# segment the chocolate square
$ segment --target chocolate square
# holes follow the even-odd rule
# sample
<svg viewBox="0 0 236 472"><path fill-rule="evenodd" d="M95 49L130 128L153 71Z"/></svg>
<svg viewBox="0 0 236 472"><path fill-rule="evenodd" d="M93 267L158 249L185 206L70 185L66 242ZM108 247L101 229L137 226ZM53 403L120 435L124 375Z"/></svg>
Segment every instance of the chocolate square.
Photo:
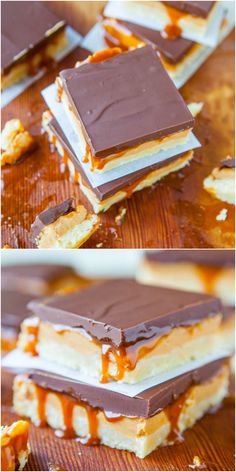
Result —
<svg viewBox="0 0 236 472"><path fill-rule="evenodd" d="M194 16L198 16L203 18L207 18L208 15L213 7L215 3L215 1L194 1L188 0L186 1L164 1L164 3L170 6L179 10L190 14Z"/></svg>
<svg viewBox="0 0 236 472"><path fill-rule="evenodd" d="M79 67L62 71L60 75L64 89L67 95L73 110L81 124L87 141L94 156L100 158L119 152L146 142L168 136L173 133L193 128L194 120L183 99L165 70L155 50L150 45L125 53L119 54L104 62L83 64Z"/></svg>
<svg viewBox="0 0 236 472"><path fill-rule="evenodd" d="M56 324L63 324L71 327L82 328L93 337L100 341L118 346L136 342L137 340L146 339L169 332L172 328L182 325L190 325L206 317L220 312L221 308L220 302L217 298L207 295L144 285L129 279L117 279L102 282L78 292L59 297L52 297L40 302L32 301L28 306L34 314L43 320Z"/></svg>

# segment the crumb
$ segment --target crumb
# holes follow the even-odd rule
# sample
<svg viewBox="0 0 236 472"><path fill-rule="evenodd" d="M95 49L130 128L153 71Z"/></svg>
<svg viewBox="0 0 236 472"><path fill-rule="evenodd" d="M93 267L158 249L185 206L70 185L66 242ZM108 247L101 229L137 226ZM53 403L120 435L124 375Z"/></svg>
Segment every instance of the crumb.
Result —
<svg viewBox="0 0 236 472"><path fill-rule="evenodd" d="M219 221L225 221L227 217L228 210L224 208L225 209L222 209L216 217L216 220Z"/></svg>
<svg viewBox="0 0 236 472"><path fill-rule="evenodd" d="M124 220L125 214L126 216L127 209L123 207L119 207L118 212L118 213L115 218L115 221L117 225L122 225Z"/></svg>
<svg viewBox="0 0 236 472"><path fill-rule="evenodd" d="M189 465L189 468L193 470L198 469L203 470L207 468L206 464L201 462L200 458L198 457L200 456L194 456L193 460L193 464Z"/></svg>
<svg viewBox="0 0 236 472"><path fill-rule="evenodd" d="M202 102L197 102L199 103L193 102L188 105L189 110L193 116L194 117L195 117L201 112L204 105L204 103Z"/></svg>
<svg viewBox="0 0 236 472"><path fill-rule="evenodd" d="M103 247L103 242L99 242L101 243L96 244L96 248L99 248Z"/></svg>
<svg viewBox="0 0 236 472"><path fill-rule="evenodd" d="M55 463L49 462L48 465L48 470L53 472L54 471L63 471L66 470L59 465Z"/></svg>
<svg viewBox="0 0 236 472"><path fill-rule="evenodd" d="M1 166L4 166L6 164L10 164L12 165L24 155L35 147L35 141L28 131L26 131L22 123L19 119L12 119L6 123L4 128L1 133L1 148L3 152L1 154Z"/></svg>
<svg viewBox="0 0 236 472"><path fill-rule="evenodd" d="M8 244L4 244L3 249L12 249L12 247Z"/></svg>

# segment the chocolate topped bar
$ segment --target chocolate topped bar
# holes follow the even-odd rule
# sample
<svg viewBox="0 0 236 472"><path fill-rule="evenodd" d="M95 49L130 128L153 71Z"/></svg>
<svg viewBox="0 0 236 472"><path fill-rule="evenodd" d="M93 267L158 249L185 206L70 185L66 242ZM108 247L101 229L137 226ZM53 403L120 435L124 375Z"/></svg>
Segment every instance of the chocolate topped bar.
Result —
<svg viewBox="0 0 236 472"><path fill-rule="evenodd" d="M73 203L74 202L73 198L70 198L57 205L48 208L40 213L36 218L34 222L31 226L30 237L32 242L35 243L40 234L44 227L55 222L58 218L67 214L75 210Z"/></svg>
<svg viewBox="0 0 236 472"><path fill-rule="evenodd" d="M207 17L213 7L215 3L215 1L196 1L188 0L186 1L166 1L162 2L178 10L188 13L192 15L197 16L204 18L208 18Z"/></svg>
<svg viewBox="0 0 236 472"><path fill-rule="evenodd" d="M156 386L138 394L134 397L131 397L117 393L113 391L95 387L91 385L78 382L70 379L46 372L40 371L35 371L29 374L29 378L38 385L44 388L71 395L77 399L85 402L93 407L124 416L144 417L145 418L152 416L170 404L175 400L190 387L195 384L203 383L218 373L225 363L226 359L222 359L213 362Z"/></svg>
<svg viewBox="0 0 236 472"><path fill-rule="evenodd" d="M235 254L234 250L217 250L182 250L174 251L176 250L156 251L147 251L145 254L145 258L151 261L163 263L190 262L196 264L216 267L227 266L234 266L235 262Z"/></svg>
<svg viewBox="0 0 236 472"><path fill-rule="evenodd" d="M189 40L180 37L175 39L170 39L166 38L158 31L133 23L127 21L123 21L119 20L119 23L124 26L137 37L144 41L144 42L153 46L157 48L160 53L170 62L174 64L178 63L189 51L195 43Z"/></svg>
<svg viewBox="0 0 236 472"><path fill-rule="evenodd" d="M135 342L141 339L147 339L157 335L162 335L176 326L192 324L203 318L220 312L221 308L220 302L217 298L207 295L142 285L128 279L106 281L78 292L62 297L53 297L40 301L31 301L28 307L42 320L55 324L67 325L71 327L82 328L89 334L101 342L110 343L117 347Z"/></svg>
<svg viewBox="0 0 236 472"><path fill-rule="evenodd" d="M48 37L52 38L56 34L65 27L65 21L60 19L56 14L52 12L45 6L45 2L39 1L3 1L1 4L2 19L1 23L2 29L2 50L1 65L3 72L7 72L13 63L19 62L33 50L35 52L37 48L42 46L48 42Z"/></svg>
<svg viewBox="0 0 236 472"><path fill-rule="evenodd" d="M235 159L231 158L227 159L225 159L220 162L220 169L226 168L230 168L231 169L235 168Z"/></svg>
<svg viewBox="0 0 236 472"><path fill-rule="evenodd" d="M1 275L2 289L4 290L15 289L19 289L19 283L22 288L23 284L26 292L28 289L28 284L33 281L38 283L47 285L56 280L60 277L66 277L75 274L74 269L69 266L57 264L43 264L25 264L5 266L2 267Z"/></svg>
<svg viewBox="0 0 236 472"><path fill-rule="evenodd" d="M127 188L131 185L143 178L149 173L170 164L175 162L178 159L185 155L184 154L180 154L172 157L167 160L152 165L147 168L141 169L132 173L111 181L93 188L93 191L98 199L101 201L113 195L120 190ZM65 150L68 154L75 168L80 174L84 182L90 187L90 184L82 165L75 155L73 150L69 142L60 126L57 121L53 118L48 125L51 130L56 137L62 145Z"/></svg>
<svg viewBox="0 0 236 472"><path fill-rule="evenodd" d="M165 70L155 50L150 45L126 53L122 53L102 62L96 63L86 63L76 68L65 70L60 73L62 84L74 113L80 122L93 155L99 158L103 158L113 153L117 153L128 148L137 146L145 142L161 138L193 127L194 120L183 99Z"/></svg>

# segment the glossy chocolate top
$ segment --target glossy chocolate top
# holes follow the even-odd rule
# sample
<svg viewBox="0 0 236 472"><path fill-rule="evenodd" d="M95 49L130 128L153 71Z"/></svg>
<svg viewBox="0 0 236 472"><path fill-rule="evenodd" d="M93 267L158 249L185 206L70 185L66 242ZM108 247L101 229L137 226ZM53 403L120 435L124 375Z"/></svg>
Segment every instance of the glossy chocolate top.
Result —
<svg viewBox="0 0 236 472"><path fill-rule="evenodd" d="M221 303L217 298L207 295L142 285L130 279L116 279L103 282L80 291L63 297L52 297L42 301L33 301L28 305L34 314L43 320L56 324L62 324L72 327L82 327L93 337L100 341L118 346L135 342L140 339L147 339L153 336L160 336L169 331L176 326L192 324L210 315L221 312Z"/></svg>
<svg viewBox="0 0 236 472"><path fill-rule="evenodd" d="M53 34L64 28L65 24L64 20L61 20L56 14L52 12L45 6L45 2L39 1L2 1L1 6L2 18L1 22L2 34L2 48L1 67L5 72L13 63L17 62L26 56L31 51L49 41ZM49 31L53 28L52 32Z"/></svg>
<svg viewBox="0 0 236 472"><path fill-rule="evenodd" d="M205 250L173 250L151 251L146 251L145 258L149 260L154 262L169 263L188 262L199 265L220 267L227 266L234 266L235 262L235 254L234 250L229 250L207 249Z"/></svg>
<svg viewBox="0 0 236 472"><path fill-rule="evenodd" d="M31 226L30 236L32 243L36 244L39 236L44 227L53 223L60 217L65 215L75 210L73 203L75 199L70 198L57 205L48 208L40 213L36 218L34 222Z"/></svg>
<svg viewBox="0 0 236 472"><path fill-rule="evenodd" d="M218 373L225 363L225 359L221 359L189 372L159 385L151 388L133 397L129 397L125 395L68 379L57 375L40 371L35 371L29 374L29 378L35 383L41 387L64 393L71 395L79 400L87 403L93 407L97 408L123 416L129 416L149 418L173 402L182 394L193 385L205 382Z"/></svg>
<svg viewBox="0 0 236 472"><path fill-rule="evenodd" d="M185 154L180 154L169 159L150 166L119 178L111 181L99 186L92 189L93 193L95 193L96 197L101 201L113 195L120 190L128 187L133 184L140 179L144 178L147 174L153 171L161 168L174 162ZM80 162L75 155L73 150L63 131L57 121L53 118L48 126L64 148L68 154L75 167L79 172L83 180L90 188L91 186L82 165L81 167Z"/></svg>
<svg viewBox="0 0 236 472"><path fill-rule="evenodd" d="M197 16L204 18L208 18L207 17L213 7L215 3L215 1L196 1L189 0L185 1L166 1L162 2L173 7L181 11L188 13L192 15Z"/></svg>
<svg viewBox="0 0 236 472"><path fill-rule="evenodd" d="M35 288L37 287L37 294L39 295L42 293L47 294L51 283L61 278L76 274L73 268L69 266L58 264L44 264L26 264L3 266L1 273L2 290L17 290L22 291L27 293L32 291L31 286Z"/></svg>
<svg viewBox="0 0 236 472"><path fill-rule="evenodd" d="M235 159L233 158L228 158L230 159L225 159L220 162L220 169L227 168L235 168Z"/></svg>
<svg viewBox="0 0 236 472"><path fill-rule="evenodd" d="M145 142L167 136L173 133L192 128L194 124L194 120L183 99L165 70L155 50L150 45L126 53L122 53L102 62L83 64L76 68L65 70L60 73L62 83L74 112L81 123L87 141L94 156L102 158L114 153L118 153L130 147L137 146Z"/></svg>
<svg viewBox="0 0 236 472"><path fill-rule="evenodd" d="M164 38L162 34L158 31L133 23L119 20L119 24L120 23L126 27L130 32L140 39L146 43L156 47L159 52L170 62L176 64L187 54L194 44L194 42L180 37L176 39L172 39Z"/></svg>

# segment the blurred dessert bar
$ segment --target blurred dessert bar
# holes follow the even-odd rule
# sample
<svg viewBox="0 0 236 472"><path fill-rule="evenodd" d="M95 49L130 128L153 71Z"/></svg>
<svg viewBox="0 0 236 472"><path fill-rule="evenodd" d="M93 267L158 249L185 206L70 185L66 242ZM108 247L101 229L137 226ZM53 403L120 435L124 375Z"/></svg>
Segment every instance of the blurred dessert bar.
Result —
<svg viewBox="0 0 236 472"><path fill-rule="evenodd" d="M28 460L28 456L30 452L30 448L28 440L29 422L20 420L13 423L9 426L1 426L1 470L6 471L23 470Z"/></svg>
<svg viewBox="0 0 236 472"><path fill-rule="evenodd" d="M28 417L38 426L47 424L55 430L55 434L60 437L75 437L84 444L91 445L103 444L115 448L134 452L141 460L159 446L172 444L181 438L183 433L187 428L191 427L208 411L219 406L228 391L229 366L226 359L221 359L189 372L146 390L133 397L100 388L87 384L74 381L67 378L45 372L35 371L30 374L17 376L14 383L14 407L17 413Z"/></svg>
<svg viewBox="0 0 236 472"><path fill-rule="evenodd" d="M93 188L90 183L82 166L76 156L72 148L61 127L49 111L43 113L42 124L43 129L47 132L50 142L55 145L59 153L64 159L69 168L70 174L73 176L74 182L79 183L81 190L92 206L95 213L106 211L114 204L124 199L132 196L135 192L151 186L170 173L177 171L189 164L193 156L193 151L189 151L185 153L178 155L148 167L111 181Z"/></svg>
<svg viewBox="0 0 236 472"><path fill-rule="evenodd" d="M142 283L178 289L210 294L220 298L223 305L222 311L223 315L223 319L221 333L222 346L234 350L235 296L235 254L234 250L215 250L188 250L148 251L147 250L137 273L137 280Z"/></svg>
<svg viewBox="0 0 236 472"><path fill-rule="evenodd" d="M235 160L229 157L221 161L219 167L214 168L212 172L209 176L205 178L203 185L205 190L214 197L220 200L229 204L235 204Z"/></svg>
<svg viewBox="0 0 236 472"><path fill-rule="evenodd" d="M224 14L219 1L158 1L152 2L138 1L114 2L110 1L106 6L104 12L105 16L122 20L130 21L134 23L161 31L163 36L172 39L177 38L181 36L201 43L210 45L206 36L212 24L214 23L216 40L219 32L221 21Z"/></svg>
<svg viewBox="0 0 236 472"><path fill-rule="evenodd" d="M40 1L28 2L30 1L8 2L2 2L2 45L1 68L1 88L5 89L13 85L28 76L34 75L43 67L50 65L54 60L57 53L64 49L67 44L67 38L65 32L65 21L59 18L45 6L45 2Z"/></svg>
<svg viewBox="0 0 236 472"><path fill-rule="evenodd" d="M48 295L55 293L67 293L85 286L89 284L89 280L77 274L73 268L68 266L56 264L32 264L28 265L20 265L2 266L1 279L2 284L1 289L1 347L4 352L13 349L16 345L18 331L21 323L30 313L27 308L28 303L33 299Z"/></svg>
<svg viewBox="0 0 236 472"><path fill-rule="evenodd" d="M22 323L18 346L23 351L38 355L44 360L51 361L76 370L89 377L105 383L111 380L133 384L156 375L176 368L194 360L198 360L208 355L215 355L218 349L217 342L221 326L221 305L219 300L211 296L137 284L134 280L121 279L105 281L66 296L47 298L45 302L33 300L29 305L33 318L28 318ZM32 340L32 326L34 330L34 340ZM38 318L37 330L35 323Z"/></svg>
<svg viewBox="0 0 236 472"><path fill-rule="evenodd" d="M75 207L73 203L73 199L68 199L55 206L50 207L39 214L31 226L31 241L38 249L58 249L77 248L84 244L98 228L99 224L99 217L88 213L86 209L81 205Z"/></svg>
<svg viewBox="0 0 236 472"><path fill-rule="evenodd" d="M77 134L82 152L83 163L88 163L94 172L104 172L135 160L155 154L163 150L169 150L187 142L194 124L194 119L187 106L163 67L156 52L150 45L128 52L122 53L119 47L102 51L91 56L86 61L77 64L75 68L61 71L56 81L58 89L58 96Z"/></svg>

